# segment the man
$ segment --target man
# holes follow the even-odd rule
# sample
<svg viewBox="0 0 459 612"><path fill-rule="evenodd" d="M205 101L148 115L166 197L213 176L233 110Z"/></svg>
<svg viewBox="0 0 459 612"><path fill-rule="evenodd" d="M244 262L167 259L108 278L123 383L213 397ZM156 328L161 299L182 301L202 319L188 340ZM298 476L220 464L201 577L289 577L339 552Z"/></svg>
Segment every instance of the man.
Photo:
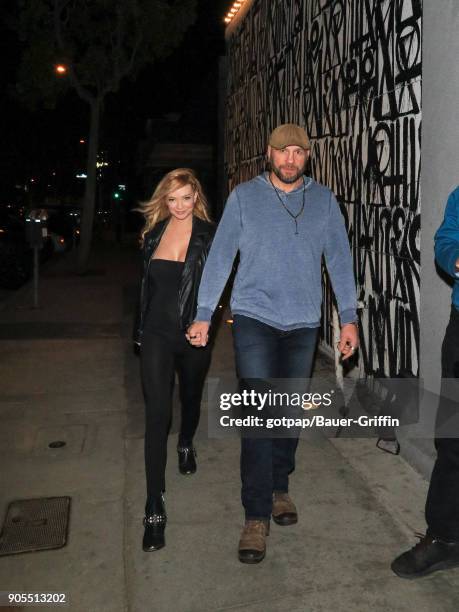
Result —
<svg viewBox="0 0 459 612"><path fill-rule="evenodd" d="M426 534L415 547L396 558L391 565L393 571L399 576L405 578L414 578L426 575L440 569L459 566L459 458L458 397L452 398L457 390L457 383L449 379L459 378L459 186L449 196L443 221L435 236L435 255L437 263L449 275L455 279L452 300L451 314L442 345L442 392L437 418L435 446L437 451L437 457L432 474L425 508L426 520L428 528ZM456 385L456 391L451 389L451 381ZM457 437L445 437L453 434ZM450 392L445 392L449 386Z"/></svg>
<svg viewBox="0 0 459 612"><path fill-rule="evenodd" d="M359 345L356 323L356 295L349 244L343 218L336 200L330 190L303 174L311 152L307 133L298 125L286 124L276 128L271 135L267 152L271 170L237 186L230 194L203 273L199 292L196 319L188 331L188 339L196 346L206 345L211 318L230 273L237 251L240 258L231 298L236 366L239 379L294 378L309 378L320 324L322 293L321 259L324 254L338 304L342 326L339 347L344 359L350 357ZM241 454L242 501L246 520L239 544L239 560L245 563L256 563L264 559L270 516L278 524L289 525L297 522L297 511L288 493L288 478L294 467L297 437L277 439L241 437Z"/></svg>

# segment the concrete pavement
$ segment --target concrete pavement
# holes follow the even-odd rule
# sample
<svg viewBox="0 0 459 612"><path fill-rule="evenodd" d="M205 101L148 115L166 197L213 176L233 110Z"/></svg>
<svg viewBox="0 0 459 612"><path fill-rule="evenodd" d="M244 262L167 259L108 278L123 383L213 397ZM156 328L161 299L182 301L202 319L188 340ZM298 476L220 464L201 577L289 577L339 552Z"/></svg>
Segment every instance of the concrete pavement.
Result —
<svg viewBox="0 0 459 612"><path fill-rule="evenodd" d="M135 249L101 244L94 256L89 276L74 276L69 255L48 267L41 284L41 309L30 310L31 291L26 287L0 305L0 516L2 521L10 500L65 495L72 497L69 538L66 548L0 558L0 591L42 591L66 592L70 609L79 612L162 612L172 608L180 612L212 612L237 609L252 612L386 611L451 612L459 609L459 569L415 581L403 581L392 574L388 565L394 556L415 542L413 531L424 531L423 508L427 484L403 459L377 451L373 440L352 439L300 441L291 492L300 512L299 524L286 528L272 525L265 562L252 567L239 564L236 552L242 518L239 494L238 440L208 439L206 402L196 442L198 453L198 473L188 478L177 473L176 449L178 422L176 411L169 443L166 504L169 518L166 533L167 547L153 554L141 551L144 492L143 453L143 407L138 374L138 358L133 354L130 335L139 269ZM216 342L210 376L234 376L230 327L223 322ZM331 377L330 365L320 357L315 371ZM63 438L68 444L62 449L47 448L50 441Z"/></svg>

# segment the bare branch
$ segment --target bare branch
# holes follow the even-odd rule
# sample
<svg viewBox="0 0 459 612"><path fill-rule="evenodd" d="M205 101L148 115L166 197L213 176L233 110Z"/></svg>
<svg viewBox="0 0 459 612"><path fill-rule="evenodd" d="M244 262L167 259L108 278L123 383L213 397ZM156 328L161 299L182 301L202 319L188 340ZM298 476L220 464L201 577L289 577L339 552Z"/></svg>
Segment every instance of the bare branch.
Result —
<svg viewBox="0 0 459 612"><path fill-rule="evenodd" d="M132 71L136 58L138 52L143 41L143 35L142 31L140 27L138 27L137 30L137 38L132 50L130 60L129 58L127 67L126 71L126 74Z"/></svg>
<svg viewBox="0 0 459 612"><path fill-rule="evenodd" d="M54 0L54 27L57 44L62 54L67 58L68 64L68 74L72 84L81 98L90 104L94 102L94 97L89 90L82 85L76 74L67 51L62 31L61 16L62 12L69 4L71 0Z"/></svg>
<svg viewBox="0 0 459 612"><path fill-rule="evenodd" d="M120 66L122 51L122 19L120 6L118 4L117 8L116 31L116 50L114 58L114 81L120 81L120 73L121 69Z"/></svg>

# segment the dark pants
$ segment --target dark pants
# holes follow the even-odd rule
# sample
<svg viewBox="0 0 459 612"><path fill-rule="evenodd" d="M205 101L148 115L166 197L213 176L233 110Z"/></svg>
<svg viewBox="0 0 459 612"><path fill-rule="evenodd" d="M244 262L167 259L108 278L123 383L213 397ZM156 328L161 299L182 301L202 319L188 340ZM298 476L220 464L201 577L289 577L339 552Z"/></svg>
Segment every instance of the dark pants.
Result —
<svg viewBox="0 0 459 612"><path fill-rule="evenodd" d="M450 438L444 437L436 437L435 442L437 457L432 474L426 504L426 519L429 534L448 541L459 541L459 437ZM442 379L459 378L459 312L453 305L449 323L446 330L442 348ZM459 396L452 402L441 398L437 418L437 431L454 428L455 435L459 436L458 426L459 404Z"/></svg>
<svg viewBox="0 0 459 612"><path fill-rule="evenodd" d="M167 440L171 421L174 378L175 370L178 375L181 406L181 425L178 445L186 446L190 445L198 425L203 387L210 361L210 346L203 348L193 347L184 339L170 339L157 334L148 333L143 336L141 351L141 372L146 411L145 456L147 499L157 496L165 489L165 472L167 456Z"/></svg>
<svg viewBox="0 0 459 612"><path fill-rule="evenodd" d="M305 328L289 331L282 331L251 318L239 315L234 316L233 332L237 372L239 379L274 378L310 378L318 333L318 328ZM247 519L269 519L272 511L272 491L288 492L288 477L295 467L295 453L299 438L241 438L241 474L242 486L241 497Z"/></svg>

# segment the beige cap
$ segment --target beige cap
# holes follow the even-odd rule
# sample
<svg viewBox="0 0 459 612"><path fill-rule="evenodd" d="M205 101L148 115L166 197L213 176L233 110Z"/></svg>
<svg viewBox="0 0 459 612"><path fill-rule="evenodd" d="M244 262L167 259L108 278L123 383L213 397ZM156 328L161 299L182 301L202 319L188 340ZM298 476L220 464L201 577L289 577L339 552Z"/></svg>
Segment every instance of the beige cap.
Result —
<svg viewBox="0 0 459 612"><path fill-rule="evenodd" d="M276 149L281 149L288 146L298 146L304 149L310 149L310 144L308 136L303 128L295 124L284 124L275 128L271 134L269 142L270 146Z"/></svg>

